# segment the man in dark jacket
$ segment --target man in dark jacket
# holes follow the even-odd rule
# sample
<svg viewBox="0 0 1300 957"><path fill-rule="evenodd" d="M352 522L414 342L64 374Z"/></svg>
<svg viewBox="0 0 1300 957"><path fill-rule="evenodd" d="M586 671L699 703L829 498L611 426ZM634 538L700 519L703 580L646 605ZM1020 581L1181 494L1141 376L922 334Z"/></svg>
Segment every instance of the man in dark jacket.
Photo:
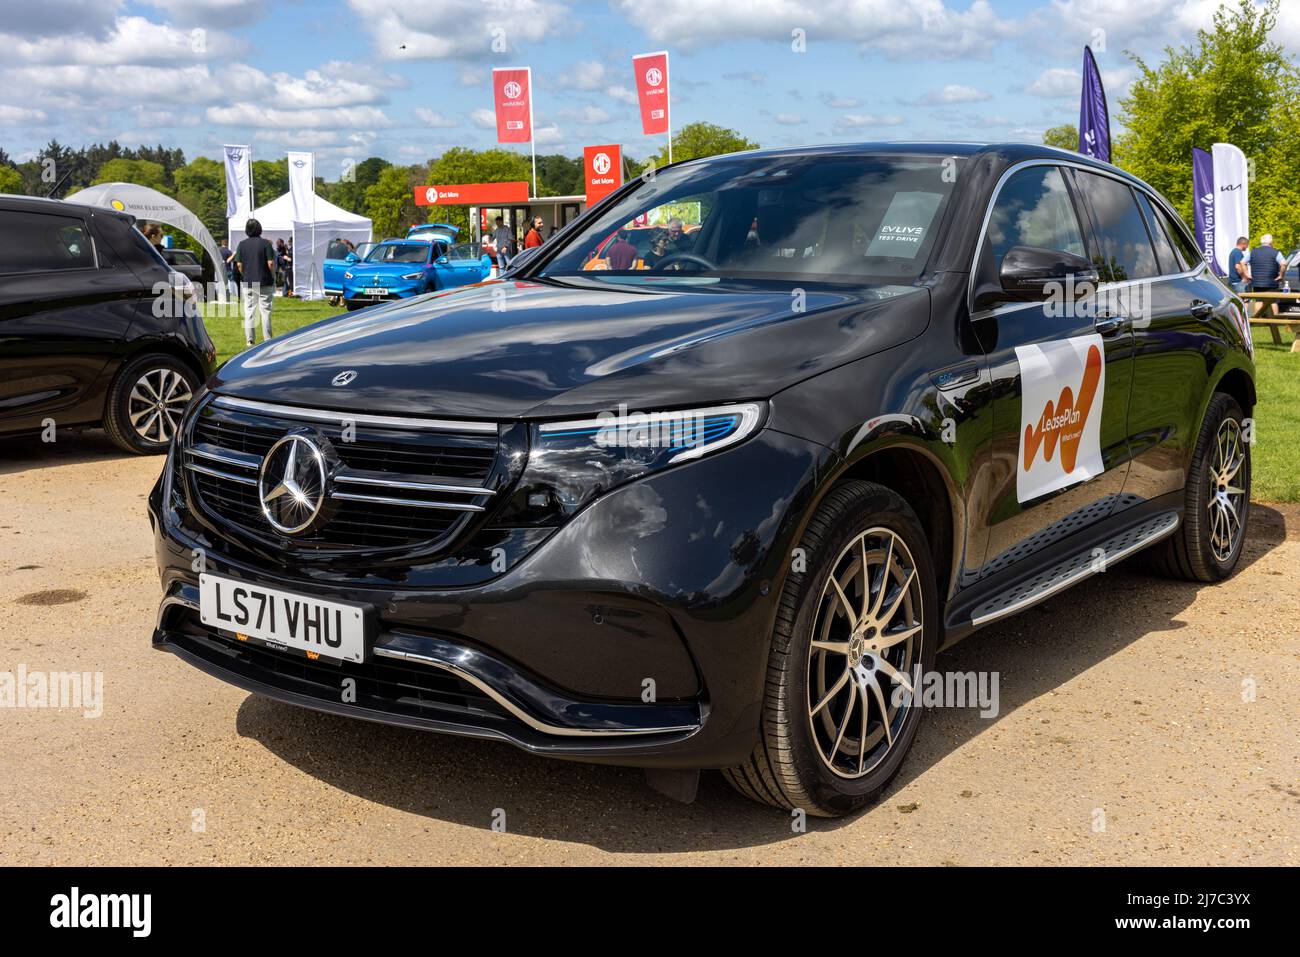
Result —
<svg viewBox="0 0 1300 957"><path fill-rule="evenodd" d="M256 315L260 306L264 341L272 337L271 316L275 286L275 251L270 242L262 238L262 226L256 219L249 219L246 224L246 238L238 244L233 259L239 270L246 342L251 348L255 341Z"/></svg>
<svg viewBox="0 0 1300 957"><path fill-rule="evenodd" d="M1279 279L1285 267L1285 257L1272 245L1273 237L1270 233L1261 237L1260 244L1250 252L1249 265L1253 292L1277 291L1279 284Z"/></svg>

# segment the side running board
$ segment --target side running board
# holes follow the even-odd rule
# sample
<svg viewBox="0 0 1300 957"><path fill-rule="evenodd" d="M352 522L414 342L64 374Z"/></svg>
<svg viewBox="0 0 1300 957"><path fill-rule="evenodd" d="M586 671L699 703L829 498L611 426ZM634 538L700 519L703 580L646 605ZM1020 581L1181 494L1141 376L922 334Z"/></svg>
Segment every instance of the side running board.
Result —
<svg viewBox="0 0 1300 957"><path fill-rule="evenodd" d="M1072 556L1020 582L977 606L971 613L971 625L978 627L1014 614L1045 600L1171 534L1176 530L1180 520L1176 511L1158 513L1137 525L1117 533L1088 550Z"/></svg>

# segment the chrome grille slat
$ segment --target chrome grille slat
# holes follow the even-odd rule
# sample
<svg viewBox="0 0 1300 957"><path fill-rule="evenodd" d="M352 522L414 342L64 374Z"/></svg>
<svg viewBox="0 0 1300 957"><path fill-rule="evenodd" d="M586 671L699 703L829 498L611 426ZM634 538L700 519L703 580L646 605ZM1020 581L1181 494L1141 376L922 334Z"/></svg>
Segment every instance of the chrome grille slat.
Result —
<svg viewBox="0 0 1300 957"><path fill-rule="evenodd" d="M186 436L181 460L197 505L221 526L279 547L317 551L323 549L388 549L447 545L487 504L497 492L490 486L499 453L497 426L489 436L478 422L473 431L439 432L431 426L435 420L417 420L420 426L402 430L399 418L351 416L329 412L317 418L303 414L314 411L294 408L294 416L278 417L264 410L264 404L230 403L219 398L208 401L196 414ZM265 455L285 434L306 429L327 438L339 461L331 477L333 510L321 525L303 534L285 537L274 531L263 515L256 482Z"/></svg>

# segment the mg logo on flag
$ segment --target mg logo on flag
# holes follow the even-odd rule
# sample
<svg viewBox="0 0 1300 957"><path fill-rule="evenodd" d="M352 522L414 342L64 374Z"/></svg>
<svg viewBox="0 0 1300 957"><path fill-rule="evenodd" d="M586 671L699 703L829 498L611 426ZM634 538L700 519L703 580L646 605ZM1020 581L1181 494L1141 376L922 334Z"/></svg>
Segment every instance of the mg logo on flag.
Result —
<svg viewBox="0 0 1300 957"><path fill-rule="evenodd" d="M503 91L506 97L510 99L516 99L522 95L522 88L521 84L515 81L509 81L504 86Z"/></svg>
<svg viewBox="0 0 1300 957"><path fill-rule="evenodd" d="M656 67L651 67L646 71L645 78L647 84L653 87L661 85L663 81L663 73Z"/></svg>
<svg viewBox="0 0 1300 957"><path fill-rule="evenodd" d="M608 173L611 167L611 162L608 154L602 152L596 154L593 161L593 169L597 174L604 175Z"/></svg>

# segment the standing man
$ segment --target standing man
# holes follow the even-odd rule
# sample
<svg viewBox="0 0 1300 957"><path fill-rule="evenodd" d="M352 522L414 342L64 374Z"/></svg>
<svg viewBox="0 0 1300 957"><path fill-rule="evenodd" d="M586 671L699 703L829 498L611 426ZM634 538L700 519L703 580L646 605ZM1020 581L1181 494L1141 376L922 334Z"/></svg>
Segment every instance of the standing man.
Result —
<svg viewBox="0 0 1300 957"><path fill-rule="evenodd" d="M496 216L495 221L495 228L492 235L492 240L496 250L497 265L501 271L505 271L508 267L510 259L510 249L513 242L513 234L509 227L505 227L502 216Z"/></svg>
<svg viewBox="0 0 1300 957"><path fill-rule="evenodd" d="M530 229L525 237L524 244L525 249L538 247L543 244L542 230L544 227L544 220L539 216L533 219Z"/></svg>
<svg viewBox="0 0 1300 957"><path fill-rule="evenodd" d="M238 265L241 282L241 299L243 307L246 342L249 347L255 345L256 314L260 305L264 341L272 337L271 316L275 287L275 251L270 242L262 238L262 228L259 221L250 218L245 225L246 238L239 243L234 255L234 262Z"/></svg>
<svg viewBox="0 0 1300 957"><path fill-rule="evenodd" d="M1287 262L1280 252L1273 247L1273 235L1265 234L1261 237L1260 245L1251 251L1249 257L1249 271L1252 292L1269 292L1278 290L1280 278Z"/></svg>
<svg viewBox="0 0 1300 957"><path fill-rule="evenodd" d="M633 269L637 256L636 246L629 241L627 229L620 229L617 233L615 241L604 251L609 270L622 272Z"/></svg>
<svg viewBox="0 0 1300 957"><path fill-rule="evenodd" d="M1247 292L1250 281L1250 273L1247 253L1248 239L1244 236L1238 238L1235 247L1230 254L1227 266L1228 280L1231 288L1237 292Z"/></svg>

